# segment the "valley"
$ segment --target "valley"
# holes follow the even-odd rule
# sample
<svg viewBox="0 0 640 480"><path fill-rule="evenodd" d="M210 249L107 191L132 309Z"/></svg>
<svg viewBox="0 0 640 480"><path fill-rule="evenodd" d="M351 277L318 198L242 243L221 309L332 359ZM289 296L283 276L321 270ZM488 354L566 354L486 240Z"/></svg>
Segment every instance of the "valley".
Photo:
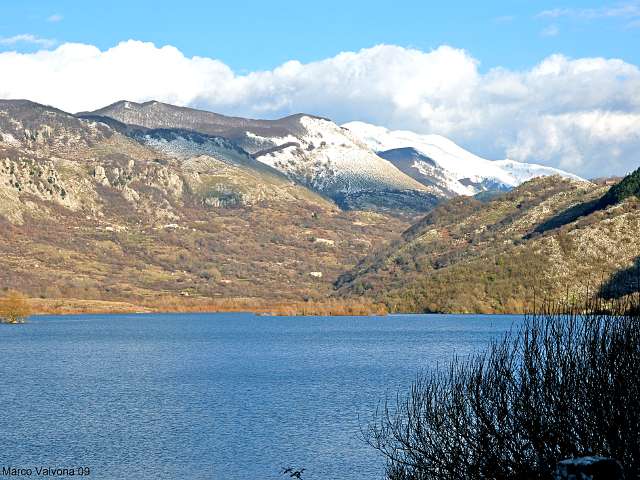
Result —
<svg viewBox="0 0 640 480"><path fill-rule="evenodd" d="M60 302L68 298L78 311L216 310L364 312L368 311L520 312L530 307L533 283L541 295L557 296L566 290L585 291L585 284L629 267L640 253L629 240L639 230L633 197L550 228L542 227L564 211L601 197L610 188L549 167L506 160L492 161L475 156L443 137L396 132L357 122L339 126L327 119L301 114L277 120L243 119L155 102L120 102L99 110L75 115L24 100L2 100L0 112L0 287L27 293L42 312L68 311Z"/></svg>

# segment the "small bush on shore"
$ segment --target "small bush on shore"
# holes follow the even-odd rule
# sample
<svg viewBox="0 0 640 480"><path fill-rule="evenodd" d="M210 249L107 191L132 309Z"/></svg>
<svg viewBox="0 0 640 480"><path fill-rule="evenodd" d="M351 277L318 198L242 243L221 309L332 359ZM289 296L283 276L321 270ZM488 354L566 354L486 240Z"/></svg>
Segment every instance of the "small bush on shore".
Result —
<svg viewBox="0 0 640 480"><path fill-rule="evenodd" d="M27 300L23 295L17 292L9 292L4 298L0 298L0 323L9 323L13 324L18 323L23 323L31 313L31 309Z"/></svg>
<svg viewBox="0 0 640 480"><path fill-rule="evenodd" d="M377 412L366 439L387 458L386 476L389 480L508 479L549 480L557 462L565 458L598 455L616 458L623 464L628 479L637 479L640 473L640 321L637 305L599 305L589 306L587 313L575 310L559 313L558 309L546 308L544 313L527 317L523 325L492 344L486 353L452 361L448 367L422 376L405 396L400 396L395 404L386 404Z"/></svg>

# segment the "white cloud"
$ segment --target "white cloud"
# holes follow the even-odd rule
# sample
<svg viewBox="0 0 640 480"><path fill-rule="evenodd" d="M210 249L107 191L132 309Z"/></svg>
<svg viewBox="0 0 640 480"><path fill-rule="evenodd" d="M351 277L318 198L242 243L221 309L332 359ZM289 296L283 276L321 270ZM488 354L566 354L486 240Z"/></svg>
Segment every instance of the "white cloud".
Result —
<svg viewBox="0 0 640 480"><path fill-rule="evenodd" d="M48 22L56 23L62 21L64 17L63 16L63 15L57 13L49 16L47 19Z"/></svg>
<svg viewBox="0 0 640 480"><path fill-rule="evenodd" d="M554 9L550 9L539 12L536 16L536 18L557 18L565 16L570 16L574 12L572 9L564 8L556 8Z"/></svg>
<svg viewBox="0 0 640 480"><path fill-rule="evenodd" d="M27 98L71 111L92 110L122 99L141 101L153 99L181 105L189 105L228 114L271 118L297 112L306 112L329 117L339 122L360 120L393 128L446 135L476 153L492 158L510 157L564 168L585 176L596 176L623 173L638 166L640 146L640 71L637 66L615 59L593 58L570 59L560 55L550 56L529 70L519 71L497 68L481 74L478 61L463 50L442 46L429 52L386 45L340 54L327 59L306 64L292 60L272 70L238 75L222 62L210 58L186 57L176 48L169 46L159 48L150 43L126 41L106 51L84 44L63 44L54 50L31 53L0 52L0 98Z"/></svg>
<svg viewBox="0 0 640 480"><path fill-rule="evenodd" d="M558 26L556 25L550 25L546 27L540 32L540 36L547 37L554 37L558 35L559 35L560 31Z"/></svg>
<svg viewBox="0 0 640 480"><path fill-rule="evenodd" d="M502 24L506 24L511 23L517 18L513 15L502 15L504 16L499 16L494 18L493 20L495 23Z"/></svg>
<svg viewBox="0 0 640 480"><path fill-rule="evenodd" d="M635 0L620 3L612 4L597 8L557 8L542 11L535 16L538 18L549 18L572 17L590 20L604 18L631 18L640 17L640 1Z"/></svg>
<svg viewBox="0 0 640 480"><path fill-rule="evenodd" d="M46 48L50 48L54 46L57 42L51 39L42 38L32 34L19 34L14 36L8 37L0 37L0 46L15 46L19 44L30 44L35 45L39 47Z"/></svg>

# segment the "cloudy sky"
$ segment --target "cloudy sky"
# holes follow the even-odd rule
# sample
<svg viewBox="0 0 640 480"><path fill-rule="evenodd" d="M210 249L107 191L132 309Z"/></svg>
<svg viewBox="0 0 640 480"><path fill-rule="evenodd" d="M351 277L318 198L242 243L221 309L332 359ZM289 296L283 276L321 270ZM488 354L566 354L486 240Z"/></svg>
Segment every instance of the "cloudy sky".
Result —
<svg viewBox="0 0 640 480"><path fill-rule="evenodd" d="M121 99L143 101L152 99L213 110L220 113L271 118L302 111L342 121L360 120L392 128L445 135L474 152L489 158L509 158L555 166L589 177L625 173L640 166L640 1L611 3L538 1L514 7L514 2L451 2L436 7L426 2L349 2L348 8L330 0L311 7L303 2L211 2L183 0L180 4L140 1L133 8L118 0L91 8L75 0L43 2L25 1L0 6L0 98L26 98L74 112L95 109Z"/></svg>

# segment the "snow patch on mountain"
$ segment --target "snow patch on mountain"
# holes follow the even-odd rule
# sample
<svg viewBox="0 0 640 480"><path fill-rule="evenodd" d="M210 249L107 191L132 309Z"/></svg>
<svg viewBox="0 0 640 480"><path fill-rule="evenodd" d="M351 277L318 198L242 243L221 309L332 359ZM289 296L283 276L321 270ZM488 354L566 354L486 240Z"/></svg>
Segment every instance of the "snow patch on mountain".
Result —
<svg viewBox="0 0 640 480"><path fill-rule="evenodd" d="M269 181L274 181L274 176L278 177L278 181L284 181L289 182L284 175L255 159L231 142L223 138L199 134L195 132L160 130L152 130L136 135L137 140L150 147L178 159L185 160L202 156L208 156L232 166L247 168L254 173L269 176Z"/></svg>
<svg viewBox="0 0 640 480"><path fill-rule="evenodd" d="M363 191L408 190L427 191L423 185L400 171L390 162L376 155L368 146L349 131L328 120L302 115L299 120L304 132L297 136L267 137L251 134L250 139L268 148L256 153L256 159L273 167L311 187L330 194L350 194Z"/></svg>
<svg viewBox="0 0 640 480"><path fill-rule="evenodd" d="M218 138L201 138L193 139L196 135L181 134L162 132L162 134L146 134L138 138L145 144L171 156L179 158L186 158L201 155L209 155L224 160L230 157L235 160L239 158L243 160L249 157L227 142Z"/></svg>
<svg viewBox="0 0 640 480"><path fill-rule="evenodd" d="M436 174L445 180L442 187L454 194L472 195L484 190L497 189L509 189L538 176L558 175L582 181L580 177L558 169L535 164L523 163L510 160L493 161L482 158L467 151L450 140L440 135L423 135L408 131L394 131L362 122L352 122L342 125L376 152L384 152L396 149L411 148L433 161L431 166L417 159L412 167L424 174L426 180L431 181Z"/></svg>
<svg viewBox="0 0 640 480"><path fill-rule="evenodd" d="M522 183L532 178L543 176L559 175L579 181L584 179L571 173L550 167L537 164L519 162L507 159L494 161L494 163L498 165L504 170L508 172L515 178L518 183Z"/></svg>

